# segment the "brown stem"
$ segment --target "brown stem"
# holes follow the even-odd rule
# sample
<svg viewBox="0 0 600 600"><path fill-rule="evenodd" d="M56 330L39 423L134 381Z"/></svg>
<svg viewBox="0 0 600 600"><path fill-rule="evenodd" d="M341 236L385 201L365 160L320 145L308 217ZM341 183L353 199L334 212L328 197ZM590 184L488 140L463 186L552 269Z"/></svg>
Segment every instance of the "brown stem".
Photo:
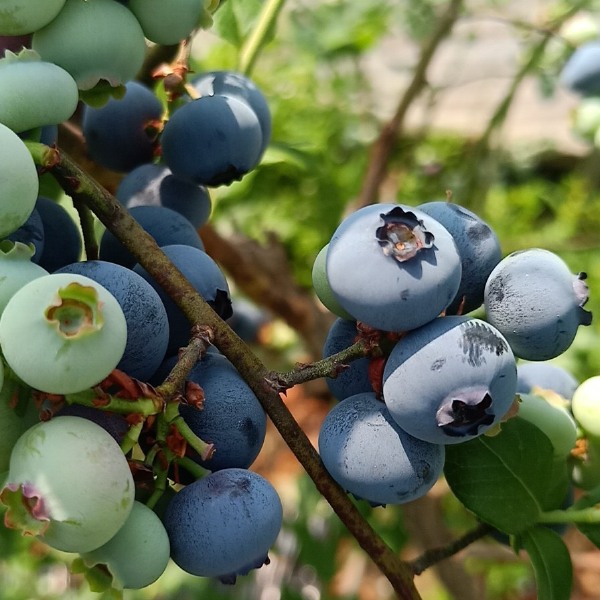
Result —
<svg viewBox="0 0 600 600"><path fill-rule="evenodd" d="M156 389L160 396L167 400L173 398L184 387L185 381L190 372L197 363L202 354L205 353L213 337L212 331L207 328L198 327L192 330L192 338L187 346L180 351L177 362L169 374L164 380Z"/></svg>
<svg viewBox="0 0 600 600"><path fill-rule="evenodd" d="M460 14L463 0L450 0L445 11L438 20L435 29L423 47L417 64L414 69L412 78L400 101L392 118L382 129L377 139L371 147L367 169L358 199L347 208L347 212L351 212L363 206L372 204L378 201L379 192L387 174L391 155L398 139L402 135L406 116L411 105L427 84L427 71L434 55L442 41L446 38Z"/></svg>
<svg viewBox="0 0 600 600"><path fill-rule="evenodd" d="M334 378L347 367L348 363L354 360L368 356L381 356L381 350L363 341L358 341L351 346L337 353L319 361L308 364L300 364L293 370L286 373L274 373L269 376L269 380L283 391L296 385L317 379L327 377Z"/></svg>
<svg viewBox="0 0 600 600"><path fill-rule="evenodd" d="M99 249L96 237L93 214L85 204L76 201L72 203L78 213L83 237L85 254L87 260L97 260L99 256Z"/></svg>
<svg viewBox="0 0 600 600"><path fill-rule="evenodd" d="M404 600L418 600L420 596L414 585L412 572L405 562L401 561L365 520L343 489L333 480L324 467L317 452L284 403L276 389L268 384L269 372L259 359L196 292L184 276L170 261L153 240L115 199L95 181L90 179L65 153L59 153L48 166L66 193L86 204L136 258L178 305L192 325L204 325L213 331L215 344L235 366L253 390L273 423L315 484L320 493L326 498L340 519L390 582L399 597Z"/></svg>
<svg viewBox="0 0 600 600"><path fill-rule="evenodd" d="M447 545L427 550L414 559L408 562L414 574L419 575L428 568L456 554L467 547L474 542L489 534L494 529L489 524L482 523Z"/></svg>
<svg viewBox="0 0 600 600"><path fill-rule="evenodd" d="M451 597L463 600L479 600L484 596L481 582L471 577L465 568L464 562L454 555L452 548L455 541L445 522L440 494L431 493L403 506L404 522L412 542L424 552L422 556L408 563L416 574L415 568L420 572L424 568L432 567L435 573L443 583ZM432 547L435 558L427 552ZM449 553L445 548L451 548Z"/></svg>

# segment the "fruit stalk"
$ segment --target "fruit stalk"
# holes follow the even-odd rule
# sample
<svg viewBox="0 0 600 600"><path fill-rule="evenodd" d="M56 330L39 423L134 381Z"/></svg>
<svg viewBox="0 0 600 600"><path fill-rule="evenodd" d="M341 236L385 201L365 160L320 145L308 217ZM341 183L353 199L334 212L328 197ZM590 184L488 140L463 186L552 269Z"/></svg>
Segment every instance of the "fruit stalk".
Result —
<svg viewBox="0 0 600 600"><path fill-rule="evenodd" d="M374 357L378 357L382 354L379 346L375 346L362 339L347 348L339 352L318 361L308 364L298 364L294 370L284 373L275 373L271 375L269 379L276 385L284 389L288 389L299 383L326 377L334 378L347 367L350 362L367 356Z"/></svg>

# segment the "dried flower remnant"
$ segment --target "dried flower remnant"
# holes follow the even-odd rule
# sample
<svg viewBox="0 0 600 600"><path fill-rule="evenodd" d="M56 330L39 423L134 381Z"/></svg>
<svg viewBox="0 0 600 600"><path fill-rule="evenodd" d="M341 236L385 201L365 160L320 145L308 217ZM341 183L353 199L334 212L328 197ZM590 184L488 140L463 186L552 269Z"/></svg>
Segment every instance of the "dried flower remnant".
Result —
<svg viewBox="0 0 600 600"><path fill-rule="evenodd" d="M492 399L487 389L464 390L459 396L453 393L443 402L437 413L436 418L439 427L443 429L446 434L452 436L473 436L478 434L480 426L490 426L494 421L494 414L488 411L492 406Z"/></svg>
<svg viewBox="0 0 600 600"><path fill-rule="evenodd" d="M399 262L405 262L415 257L421 249L432 248L434 239L434 235L426 229L422 221L418 219L413 212L406 211L400 207L396 207L387 213L380 215L385 224L376 229L376 237L385 255L390 256Z"/></svg>

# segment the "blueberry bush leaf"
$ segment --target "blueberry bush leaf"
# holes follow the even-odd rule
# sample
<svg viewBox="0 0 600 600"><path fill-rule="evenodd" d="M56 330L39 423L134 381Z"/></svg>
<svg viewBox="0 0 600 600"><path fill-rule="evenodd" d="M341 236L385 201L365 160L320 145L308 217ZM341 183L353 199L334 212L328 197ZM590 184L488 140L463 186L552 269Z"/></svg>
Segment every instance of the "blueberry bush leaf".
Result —
<svg viewBox="0 0 600 600"><path fill-rule="evenodd" d="M573 574L571 559L568 549L560 535L546 527L538 526L527 530L520 537L520 542L527 553L534 569L537 589L537 597L546 600L569 600L571 593Z"/></svg>
<svg viewBox="0 0 600 600"><path fill-rule="evenodd" d="M573 504L572 509L576 510L600 506L600 487L596 487L581 497ZM596 547L600 548L600 524L576 523L577 527Z"/></svg>
<svg viewBox="0 0 600 600"><path fill-rule="evenodd" d="M508 534L517 534L534 525L543 509L546 497L552 484L553 462L553 447L548 437L536 426L516 416L503 424L500 434L493 436L481 436L465 443L447 446L445 476L452 491L461 502L480 519Z"/></svg>

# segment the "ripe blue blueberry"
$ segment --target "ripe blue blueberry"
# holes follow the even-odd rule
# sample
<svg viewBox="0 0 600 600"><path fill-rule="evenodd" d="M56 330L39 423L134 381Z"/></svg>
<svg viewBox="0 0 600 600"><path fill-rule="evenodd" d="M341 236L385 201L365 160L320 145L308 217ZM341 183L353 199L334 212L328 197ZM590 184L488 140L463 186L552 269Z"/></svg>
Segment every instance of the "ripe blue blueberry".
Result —
<svg viewBox="0 0 600 600"><path fill-rule="evenodd" d="M464 316L445 316L436 319L404 336L392 350L385 366L383 378L383 398L394 420L411 435L432 443L452 444L466 441L480 435L495 425L507 413L515 398L517 377L516 363L508 342L494 327L481 320Z"/></svg>
<svg viewBox="0 0 600 600"><path fill-rule="evenodd" d="M271 484L261 476L245 469L225 469L208 475L183 488L170 501L165 514L164 523L170 540L172 560L183 570L197 576L216 577L227 583L233 583L237 575L244 575L268 562L268 552L280 532L283 511L279 496Z"/></svg>
<svg viewBox="0 0 600 600"><path fill-rule="evenodd" d="M393 204L375 204L360 209L346 218L338 227L330 241L326 261L326 274L331 289L338 303L354 318L376 329L397 332L414 329L437 317L455 298L461 279L461 260L452 236L439 222L420 210Z"/></svg>
<svg viewBox="0 0 600 600"><path fill-rule="evenodd" d="M201 409L183 403L179 405L179 412L195 434L204 441L214 445L216 451L209 459L203 460L192 450L188 450L188 456L197 463L212 471L235 467L240 468L248 468L254 461L262 448L266 432L266 415L257 397L230 361L223 355L209 351L196 364L189 374L187 379L198 384L204 392L203 404ZM161 371L169 370L177 363L174 357L162 364Z"/></svg>
<svg viewBox="0 0 600 600"><path fill-rule="evenodd" d="M232 313L229 289L226 278L217 264L211 257L202 250L190 246L177 244L160 247L167 256L189 281L196 290L213 308L221 318L226 319L230 317ZM146 279L157 291L166 309L169 321L169 342L166 354L170 356L176 354L181 347L187 345L190 335L190 324L184 314L158 284L141 265L137 264L133 270Z"/></svg>
<svg viewBox="0 0 600 600"><path fill-rule="evenodd" d="M54 272L61 267L79 260L82 249L82 238L79 229L65 208L55 201L49 198L41 196L36 200L35 209L42 219L44 234L44 246L40 256L37 260L38 264L50 272Z"/></svg>
<svg viewBox="0 0 600 600"><path fill-rule="evenodd" d="M393 419L384 403L376 399L373 392L354 395L337 404L328 414L323 422L319 435L319 451L324 464L331 476L346 490L359 499L363 499L374 505L402 504L425 495L435 483L443 470L445 450L443 445L425 442L406 433Z"/></svg>
<svg viewBox="0 0 600 600"><path fill-rule="evenodd" d="M181 244L203 250L204 246L199 234L187 218L174 210L161 206L138 206L128 209L131 215L145 231L151 235L159 246L164 246L172 244ZM131 268L137 263L136 259L111 231L107 229L104 232L100 241L100 248L99 255L100 259Z"/></svg>
<svg viewBox="0 0 600 600"><path fill-rule="evenodd" d="M223 70L217 71L203 72L192 80L192 86L203 96L211 95L230 96L245 101L255 113L259 122L262 134L261 155L270 142L272 125L270 110L265 96L255 83L243 74L232 71Z"/></svg>
<svg viewBox="0 0 600 600"><path fill-rule="evenodd" d="M156 129L156 123L162 117L162 104L149 88L135 81L130 81L125 85L126 91L121 99L112 98L99 109L86 105L84 109L82 128L90 157L103 166L114 171L127 172L139 165L152 161L157 144L156 135L151 132Z"/></svg>
<svg viewBox="0 0 600 600"><path fill-rule="evenodd" d="M139 206L161 206L174 210L187 218L195 228L199 228L206 223L211 213L212 203L208 190L203 186L175 177L166 166L152 163L139 165L122 179L115 193L115 197L127 208L133 208Z"/></svg>
<svg viewBox="0 0 600 600"><path fill-rule="evenodd" d="M418 208L440 222L451 234L456 244L461 259L462 273L461 281L457 294L446 310L446 314L466 314L480 307L483 302L485 283L490 273L502 258L501 248L498 238L492 229L476 214L462 206L446 201L435 201L419 205Z"/></svg>
<svg viewBox="0 0 600 600"><path fill-rule="evenodd" d="M531 248L526 250L514 252L506 257L494 268L486 284L484 301L487 320L506 337L515 355L526 360L540 361L549 360L563 353L572 344L579 325L590 325L593 315L583 308L588 299L589 291L585 281L586 273L572 274L565 262L556 254L540 248Z"/></svg>
<svg viewBox="0 0 600 600"><path fill-rule="evenodd" d="M161 137L163 159L174 175L202 185L211 186L227 185L238 179L256 167L260 159L263 138L260 124L255 113L246 102L234 97L215 95L201 97L182 106L174 113L166 124Z"/></svg>
<svg viewBox="0 0 600 600"><path fill-rule="evenodd" d="M591 96L600 92L600 41L596 40L591 40L577 47L564 66L560 76L560 82L569 89L584 96Z"/></svg>

